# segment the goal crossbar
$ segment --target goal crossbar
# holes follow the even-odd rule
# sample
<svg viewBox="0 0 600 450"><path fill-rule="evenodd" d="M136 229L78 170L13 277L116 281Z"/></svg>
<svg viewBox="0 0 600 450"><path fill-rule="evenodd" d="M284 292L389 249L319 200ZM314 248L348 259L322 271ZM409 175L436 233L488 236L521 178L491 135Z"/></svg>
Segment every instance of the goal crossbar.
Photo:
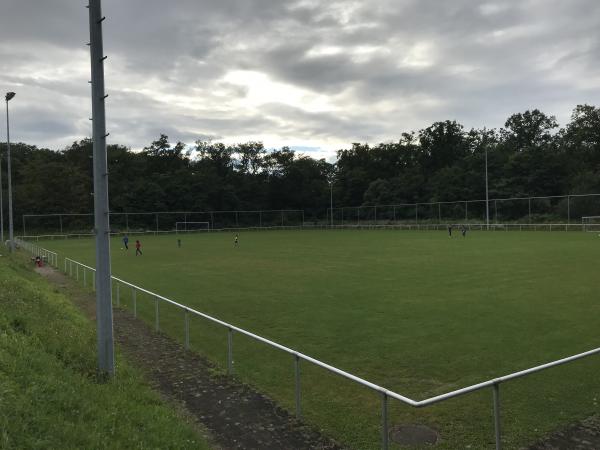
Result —
<svg viewBox="0 0 600 450"><path fill-rule="evenodd" d="M590 232L596 232L600 231L600 216L582 216L581 221L582 219L582 227L583 231Z"/></svg>

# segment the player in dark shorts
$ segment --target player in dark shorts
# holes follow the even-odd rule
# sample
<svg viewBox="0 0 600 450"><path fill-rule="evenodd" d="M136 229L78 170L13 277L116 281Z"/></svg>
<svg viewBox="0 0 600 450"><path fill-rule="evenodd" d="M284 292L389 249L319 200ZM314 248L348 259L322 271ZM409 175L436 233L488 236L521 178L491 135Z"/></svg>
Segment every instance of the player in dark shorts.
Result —
<svg viewBox="0 0 600 450"><path fill-rule="evenodd" d="M461 228L461 232L463 237L466 237L467 229L465 225L462 225Z"/></svg>
<svg viewBox="0 0 600 450"><path fill-rule="evenodd" d="M447 226L449 237L453 236L452 235L452 226L450 225Z"/></svg>
<svg viewBox="0 0 600 450"><path fill-rule="evenodd" d="M123 242L123 244L126 250L128 250L128 245L129 239L127 235L125 235L122 240Z"/></svg>
<svg viewBox="0 0 600 450"><path fill-rule="evenodd" d="M234 240L234 247L238 247L239 242L238 235L239 234L236 234Z"/></svg>
<svg viewBox="0 0 600 450"><path fill-rule="evenodd" d="M139 240L136 240L135 247L136 245L136 256L139 255L137 254L142 255L141 246L141 244Z"/></svg>

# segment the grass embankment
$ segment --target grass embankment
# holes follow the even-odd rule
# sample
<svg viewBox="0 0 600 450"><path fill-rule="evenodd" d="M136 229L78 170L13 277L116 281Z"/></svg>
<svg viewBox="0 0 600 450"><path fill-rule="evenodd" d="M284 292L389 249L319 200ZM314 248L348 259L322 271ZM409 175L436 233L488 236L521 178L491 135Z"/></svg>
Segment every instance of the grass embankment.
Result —
<svg viewBox="0 0 600 450"><path fill-rule="evenodd" d="M109 382L99 383L96 376L96 343L94 325L82 316L69 301L19 262L2 257L0 261L0 448L62 448L190 448L209 449L204 439L144 383L140 375L118 355L117 360L118 376Z"/></svg>

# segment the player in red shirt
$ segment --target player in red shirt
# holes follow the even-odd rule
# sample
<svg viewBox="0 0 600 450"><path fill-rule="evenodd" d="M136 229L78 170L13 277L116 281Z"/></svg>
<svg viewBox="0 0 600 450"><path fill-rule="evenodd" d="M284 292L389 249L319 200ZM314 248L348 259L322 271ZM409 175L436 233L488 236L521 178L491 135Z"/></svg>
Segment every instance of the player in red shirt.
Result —
<svg viewBox="0 0 600 450"><path fill-rule="evenodd" d="M136 240L135 247L136 245L136 256L139 255L137 254L142 255L141 246L141 244L139 240Z"/></svg>

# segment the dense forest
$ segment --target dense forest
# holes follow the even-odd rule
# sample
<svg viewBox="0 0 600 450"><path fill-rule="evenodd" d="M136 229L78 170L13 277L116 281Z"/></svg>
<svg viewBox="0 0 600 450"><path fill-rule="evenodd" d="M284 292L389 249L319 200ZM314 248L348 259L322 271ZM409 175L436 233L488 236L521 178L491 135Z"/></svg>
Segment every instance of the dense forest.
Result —
<svg viewBox="0 0 600 450"><path fill-rule="evenodd" d="M490 198L589 193L600 193L600 108L581 104L573 110L570 122L561 128L555 118L536 109L510 116L502 129L466 129L455 121L438 122L418 131L400 133L397 141L371 145L356 143L338 151L336 163L313 159L285 147L277 150L266 149L261 142L250 142L233 145L199 141L193 146L170 142L168 136L163 135L137 153L121 145L109 145L108 152L110 179L110 205L112 211L178 211L303 209L315 217L326 217L332 182L333 203L337 206L372 205L463 200L485 198L485 152L488 156ZM15 222L25 213L67 213L92 211L92 145L88 138L61 150L44 149L21 143L11 144ZM6 160L2 165L3 174L5 222L7 217ZM2 144L0 149L5 156L6 145Z"/></svg>

